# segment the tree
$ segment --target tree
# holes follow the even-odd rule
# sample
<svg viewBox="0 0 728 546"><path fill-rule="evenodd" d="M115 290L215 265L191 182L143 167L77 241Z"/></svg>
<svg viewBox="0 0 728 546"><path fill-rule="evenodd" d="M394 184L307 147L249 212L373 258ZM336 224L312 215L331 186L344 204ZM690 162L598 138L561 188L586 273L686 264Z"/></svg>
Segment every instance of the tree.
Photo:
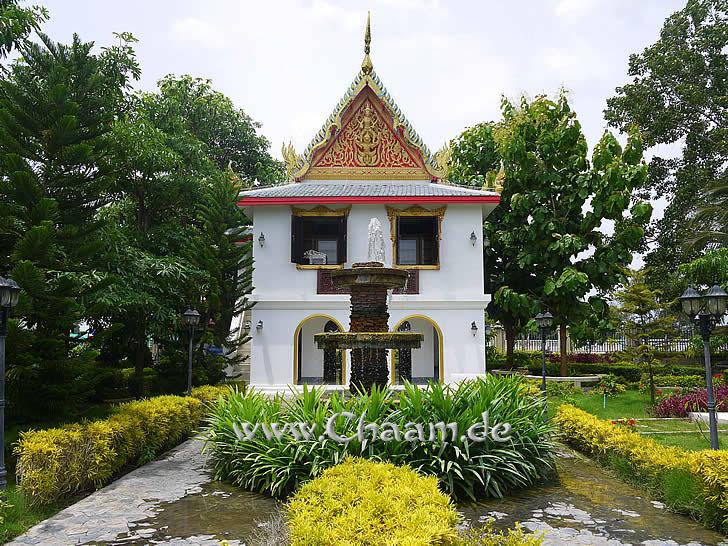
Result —
<svg viewBox="0 0 728 546"><path fill-rule="evenodd" d="M639 129L646 145L650 147L662 144L670 144L681 147L681 154L674 158L653 157L645 190L654 197L665 197L669 203L662 218L654 225L656 246L647 256L651 282L671 293L671 278L677 267L698 255L702 248L676 244L691 239L693 227L687 220L701 205L705 189L720 181L725 184L728 161L728 105L725 99L728 93L728 0L688 0L685 8L671 15L665 22L657 42L629 59L629 75L633 81L616 89L617 94L608 100L605 115L610 124L625 131L636 125Z"/></svg>
<svg viewBox="0 0 728 546"><path fill-rule="evenodd" d="M483 225L483 239L491 242L484 250L485 292L494 292L493 299L487 310L489 316L503 326L506 339L506 363L513 365L513 353L516 336L531 319L537 308L538 282L532 273L520 267L517 261L518 251L511 243L509 235L521 219L512 213L510 204L512 195L510 187L506 186L501 195L501 202L489 216ZM502 159L495 136L498 130L497 124L488 121L467 129L451 142L452 153L448 179L459 184L481 188L486 181L492 181Z"/></svg>
<svg viewBox="0 0 728 546"><path fill-rule="evenodd" d="M620 312L624 318L623 327L627 338L636 342L640 345L637 349L638 354L647 362L650 389L651 403L655 404L655 389L651 350L647 343L650 338L662 337L675 331L675 318L665 313L659 301L661 294L659 290L652 289L646 282L646 269L638 271L630 271L628 281L621 290L615 293L615 298L621 305Z"/></svg>
<svg viewBox="0 0 728 546"><path fill-rule="evenodd" d="M57 44L40 33L41 43L25 43L20 46L21 60L13 64L0 82L0 275L11 274L23 290L20 304L13 312L22 325L11 329L8 372L11 390L31 389L33 393L12 397L16 403L26 400L30 412L61 411L82 400L86 393L80 380L79 359L75 358L69 335L74 327L86 314L86 298L105 284L99 257L102 244L97 213L108 202L113 173L108 160L109 149L107 139L112 123L122 108L125 91L139 72L133 52L126 42L93 55L91 43L83 43L76 35L70 45ZM16 343L24 348L22 353L13 349Z"/></svg>
<svg viewBox="0 0 728 546"><path fill-rule="evenodd" d="M529 275L533 285L526 293L510 288L510 298L536 296L554 315L561 332L561 374L567 374L566 349L566 331L568 323L580 320L589 313L602 313L606 306L605 298L590 293L604 294L624 279L624 268L632 261L632 252L640 246L652 210L649 204L635 198L634 191L643 185L646 175L640 136L632 132L623 149L611 133L606 132L593 151L591 165L587 157L587 144L576 116L569 106L563 91L555 102L541 96L530 102L523 97L518 107L504 98L502 107L504 120L496 135L505 169L506 222L496 228L496 239L501 247L515 253L511 262L520 275ZM605 220L614 224L613 233L608 235L603 227Z"/></svg>
<svg viewBox="0 0 728 546"><path fill-rule="evenodd" d="M269 141L263 136L258 134L261 125L253 120L241 109L236 108L230 99L221 93L212 89L210 80L192 77L188 75L178 76L169 75L159 81L159 91L162 98L162 115L183 121L186 130L205 145L205 153L220 171L230 168L244 179L271 182L279 182L285 179L285 170L282 163L272 158L269 152Z"/></svg>
<svg viewBox="0 0 728 546"><path fill-rule="evenodd" d="M46 8L38 6L33 6L28 8L20 7L18 0L0 0L0 59L5 58L13 49L17 49L26 44L27 37L34 31L39 31L41 24L49 18Z"/></svg>

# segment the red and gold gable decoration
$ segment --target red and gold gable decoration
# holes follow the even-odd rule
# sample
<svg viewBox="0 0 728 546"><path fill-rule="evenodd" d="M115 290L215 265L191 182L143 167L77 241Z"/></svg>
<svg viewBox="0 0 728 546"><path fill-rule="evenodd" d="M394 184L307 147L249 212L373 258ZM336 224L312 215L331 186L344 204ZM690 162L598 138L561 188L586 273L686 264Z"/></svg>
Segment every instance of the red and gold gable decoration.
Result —
<svg viewBox="0 0 728 546"><path fill-rule="evenodd" d="M369 87L365 86L351 103L342 117L341 130L336 131L336 126L331 126L329 138L312 154L310 167L303 178L312 179L417 179L429 180L433 178L425 166L421 151L408 143L401 133L401 127L395 127L394 118L385 105Z"/></svg>

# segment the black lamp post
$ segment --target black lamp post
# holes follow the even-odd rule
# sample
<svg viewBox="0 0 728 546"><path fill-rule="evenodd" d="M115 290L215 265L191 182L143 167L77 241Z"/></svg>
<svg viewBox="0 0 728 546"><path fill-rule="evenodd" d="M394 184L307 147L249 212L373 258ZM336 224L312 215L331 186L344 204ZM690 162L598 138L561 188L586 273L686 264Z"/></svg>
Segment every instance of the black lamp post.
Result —
<svg viewBox="0 0 728 546"><path fill-rule="evenodd" d="M542 347L542 382L541 389L545 399L546 393L546 338L548 329L552 326L553 320L553 315L548 311L544 313L538 313L534 318L539 329L541 337Z"/></svg>
<svg viewBox="0 0 728 546"><path fill-rule="evenodd" d="M728 306L728 294L716 283L706 294L702 295L690 286L680 298L682 309L694 322L698 326L703 343L706 375L707 399L711 448L717 450L719 446L717 429L716 408L712 377L712 368L710 348L710 335L715 325L720 322Z"/></svg>
<svg viewBox="0 0 728 546"><path fill-rule="evenodd" d="M5 341L7 333L7 329L9 310L18 303L20 288L13 279L0 277L0 489L6 489L7 483L7 474L5 466L5 432L4 428L5 422Z"/></svg>
<svg viewBox="0 0 728 546"><path fill-rule="evenodd" d="M193 348L193 340L195 327L196 327L200 320L200 315L198 311L194 309L187 309L183 315L184 322L188 325L189 333L188 367L187 395L191 397L192 391L192 370Z"/></svg>

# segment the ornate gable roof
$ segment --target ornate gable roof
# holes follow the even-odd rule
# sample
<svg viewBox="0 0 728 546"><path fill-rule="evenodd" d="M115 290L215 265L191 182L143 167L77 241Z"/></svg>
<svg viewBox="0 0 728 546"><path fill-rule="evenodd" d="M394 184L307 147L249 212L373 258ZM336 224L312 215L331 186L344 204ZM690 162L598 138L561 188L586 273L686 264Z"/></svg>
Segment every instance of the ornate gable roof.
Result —
<svg viewBox="0 0 728 546"><path fill-rule="evenodd" d="M447 169L445 153L438 153L439 162L432 154L392 98L375 72L369 57L370 37L370 23L368 19L365 37L365 56L359 73L324 125L301 155L297 154L291 144L283 146L283 155L286 161L289 178L295 182L305 179L326 180L330 179L415 180L437 180L443 178Z"/></svg>

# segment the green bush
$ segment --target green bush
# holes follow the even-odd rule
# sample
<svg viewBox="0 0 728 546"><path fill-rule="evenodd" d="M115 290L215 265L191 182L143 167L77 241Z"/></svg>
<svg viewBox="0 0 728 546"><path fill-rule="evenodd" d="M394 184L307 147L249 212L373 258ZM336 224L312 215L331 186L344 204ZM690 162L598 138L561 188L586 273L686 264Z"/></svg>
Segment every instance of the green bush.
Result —
<svg viewBox="0 0 728 546"><path fill-rule="evenodd" d="M317 478L303 485L288 504L291 546L306 546L343 544L377 545L381 544L422 546L455 544L458 514L451 500L439 490L436 477L423 477L409 467L348 457L342 463L326 470Z"/></svg>
<svg viewBox="0 0 728 546"><path fill-rule="evenodd" d="M669 374L665 375L654 375L654 383L656 387L678 387L686 389L691 389L703 387L705 386L705 377L698 375L678 375ZM640 391L645 392L649 391L649 378L648 374L643 374L640 383Z"/></svg>
<svg viewBox="0 0 728 546"><path fill-rule="evenodd" d="M626 386L621 382L621 378L613 374L607 374L601 378L598 384L590 392L593 394L599 394L613 397L624 392L626 390Z"/></svg>
<svg viewBox="0 0 728 546"><path fill-rule="evenodd" d="M158 367L159 371L158 381L160 392L169 393L183 393L187 387L188 359L187 353L169 349L161 354ZM192 382L194 386L213 385L222 382L225 376L224 369L230 362L223 357L216 355L194 355L193 364L193 375Z"/></svg>
<svg viewBox="0 0 728 546"><path fill-rule="evenodd" d="M271 399L253 391L238 393L214 403L207 419L206 435L217 479L226 479L248 490L267 492L275 496L283 496L350 455L407 464L424 474L437 476L444 490L456 498L500 497L510 490L532 485L549 473L553 462L553 446L550 438L551 426L545 422L540 397L527 395L528 385L522 378L488 376L484 379L461 383L456 388L432 383L426 389L407 383L401 393L375 389L371 394L351 397L336 394L324 399L322 389L305 389L301 395L289 400L278 397ZM338 418L336 429L338 434L349 437L356 434L357 420L362 415L368 423L393 422L404 432L408 423L420 423L428 430L428 423L456 423L460 435L472 425L481 421L484 411L489 411L490 425L509 422L513 432L507 443L494 442L491 437L484 442L446 441L438 434L434 442L411 441L402 436L391 441L372 441L370 435L362 442L355 438L348 443L337 442L327 437L319 438L332 415L350 411L357 419ZM245 423L285 424L296 422L310 423L317 428L308 438L284 429L280 440L258 433L253 441L238 438L238 434Z"/></svg>
<svg viewBox="0 0 728 546"><path fill-rule="evenodd" d="M193 397L162 396L120 405L109 418L56 428L23 432L13 451L17 456L17 474L20 486L34 504L48 504L78 492L104 485L125 466L134 465L173 446L196 430L201 420L205 406L195 395L207 400L213 399L211 389L217 389L217 393L228 393L228 388L211 387L202 391L193 391Z"/></svg>

